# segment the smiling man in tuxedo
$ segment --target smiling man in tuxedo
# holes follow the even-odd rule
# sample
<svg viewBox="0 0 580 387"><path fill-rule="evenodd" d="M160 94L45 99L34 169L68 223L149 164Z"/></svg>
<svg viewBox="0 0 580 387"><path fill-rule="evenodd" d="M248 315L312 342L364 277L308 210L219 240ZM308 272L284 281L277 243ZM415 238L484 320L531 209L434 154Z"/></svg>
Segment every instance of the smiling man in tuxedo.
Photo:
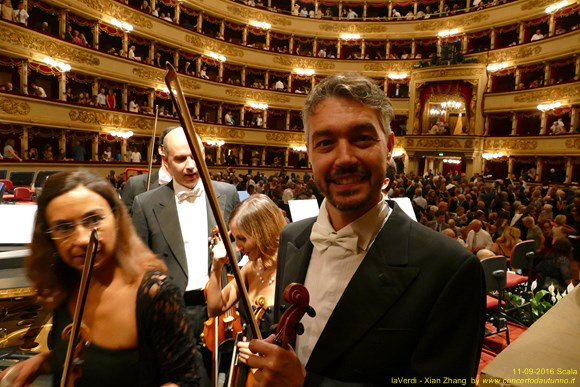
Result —
<svg viewBox="0 0 580 387"><path fill-rule="evenodd" d="M309 159L312 163L315 182L325 197L318 217L299 221L286 227L280 238L276 290L276 307L283 305L282 292L290 282L304 283L310 294L310 305L316 310L316 317L303 317L304 334L297 339L294 350L273 345L271 339L250 341L249 349L260 356L247 354L242 358L251 368L257 368L255 386L338 386L389 385L407 378L426 383L434 378L450 378L463 380L470 386L477 371L484 331L485 287L483 272L479 261L469 252L451 239L413 221L393 201L384 201L381 192L395 141L389 125L394 111L384 92L371 80L356 74L337 74L323 80L307 98L303 112Z"/></svg>

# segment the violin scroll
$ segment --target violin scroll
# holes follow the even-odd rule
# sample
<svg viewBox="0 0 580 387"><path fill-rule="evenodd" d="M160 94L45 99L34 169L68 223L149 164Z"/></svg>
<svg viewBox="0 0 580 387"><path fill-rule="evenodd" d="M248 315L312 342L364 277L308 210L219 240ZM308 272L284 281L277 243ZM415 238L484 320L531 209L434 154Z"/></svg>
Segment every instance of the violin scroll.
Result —
<svg viewBox="0 0 580 387"><path fill-rule="evenodd" d="M285 347L294 341L297 334L303 334L303 328L300 322L305 313L312 317L316 314L313 308L309 304L309 293L305 286L297 283L291 283L284 290L284 300L292 305L285 311L281 317L277 327L274 343L279 346Z"/></svg>

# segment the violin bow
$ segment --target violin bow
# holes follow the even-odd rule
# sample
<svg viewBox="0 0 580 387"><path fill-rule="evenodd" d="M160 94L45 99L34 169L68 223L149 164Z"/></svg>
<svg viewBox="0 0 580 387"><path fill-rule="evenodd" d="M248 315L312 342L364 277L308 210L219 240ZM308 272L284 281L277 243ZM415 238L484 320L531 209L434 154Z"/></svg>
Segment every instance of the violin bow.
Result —
<svg viewBox="0 0 580 387"><path fill-rule="evenodd" d="M203 184L211 208L227 252L227 256L233 272L234 278L238 287L241 292L240 301L247 316L253 316L253 312L246 287L242 279L241 273L228 232L226 225L220 210L218 201L210 178L208 169L204 159L202 150L197 140L197 136L188 106L176 72L172 64L168 62L166 64L167 72L165 76L165 81L169 91L169 94L177 110L180 122L182 126ZM262 339L257 323L254 318L249 318L249 321L252 334L254 339Z"/></svg>
<svg viewBox="0 0 580 387"><path fill-rule="evenodd" d="M146 191L149 191L150 187L152 170L153 162L153 157L155 153L155 141L157 126L159 112L159 108L158 105L155 105L155 116L154 125L151 142L151 150L149 159L148 174L146 181Z"/></svg>
<svg viewBox="0 0 580 387"><path fill-rule="evenodd" d="M95 259L97 252L99 242L96 228L94 228L91 233L87 249L77 298L69 340L60 386L67 387L68 385L74 358L74 349L80 333L83 313L88 293L88 286L89 286Z"/></svg>

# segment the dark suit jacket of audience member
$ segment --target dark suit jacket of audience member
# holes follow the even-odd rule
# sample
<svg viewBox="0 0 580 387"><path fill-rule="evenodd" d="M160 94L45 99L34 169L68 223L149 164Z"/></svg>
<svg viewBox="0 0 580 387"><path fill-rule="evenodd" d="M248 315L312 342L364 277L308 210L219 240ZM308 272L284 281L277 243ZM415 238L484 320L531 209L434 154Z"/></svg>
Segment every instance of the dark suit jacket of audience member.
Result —
<svg viewBox="0 0 580 387"><path fill-rule="evenodd" d="M173 282L184 291L188 282L188 267L179 220L172 181L167 185L136 196L132 208L132 218L138 234L148 246L166 262ZM231 212L240 201L238 194L233 185L221 182L212 181L213 187L217 197L221 212L226 223L228 223ZM208 223L207 236L210 237L212 228L217 224L208 201L207 205ZM211 266L211 258L209 258L208 267Z"/></svg>
<svg viewBox="0 0 580 387"><path fill-rule="evenodd" d="M435 232L410 219L393 201L388 202L393 211L343 293L319 339L306 366L308 373L304 386L337 386L336 380L363 385L389 385L393 383L391 377L403 376L414 377L445 377L466 378L466 385L472 385L471 377L476 377L484 333L485 305L485 281L481 264L471 253L450 238ZM283 289L292 282L304 283L313 248L310 238L314 217L288 225L283 231L280 239L276 288L275 319L279 318Z"/></svg>
<svg viewBox="0 0 580 387"><path fill-rule="evenodd" d="M437 231L436 226L437 228L437 222L434 220L426 223L426 226L436 231ZM444 222L441 226L441 231L446 229L451 227L450 226L448 223Z"/></svg>
<svg viewBox="0 0 580 387"><path fill-rule="evenodd" d="M147 191L146 187L147 183L147 178L148 174L143 174L130 177L124 186L121 192L121 198L125 205L131 214L134 199L136 196ZM150 185L150 190L152 190L159 187L159 170L152 172L151 176Z"/></svg>

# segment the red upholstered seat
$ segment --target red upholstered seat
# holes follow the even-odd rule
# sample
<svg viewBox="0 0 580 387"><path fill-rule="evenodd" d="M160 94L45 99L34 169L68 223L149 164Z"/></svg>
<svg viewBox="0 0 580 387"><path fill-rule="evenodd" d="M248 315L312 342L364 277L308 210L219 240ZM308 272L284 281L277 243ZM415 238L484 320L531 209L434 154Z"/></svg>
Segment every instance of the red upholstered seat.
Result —
<svg viewBox="0 0 580 387"><path fill-rule="evenodd" d="M528 279L528 277L527 276L519 275L515 273L507 271L506 284L506 288L511 288L520 284L527 283Z"/></svg>

